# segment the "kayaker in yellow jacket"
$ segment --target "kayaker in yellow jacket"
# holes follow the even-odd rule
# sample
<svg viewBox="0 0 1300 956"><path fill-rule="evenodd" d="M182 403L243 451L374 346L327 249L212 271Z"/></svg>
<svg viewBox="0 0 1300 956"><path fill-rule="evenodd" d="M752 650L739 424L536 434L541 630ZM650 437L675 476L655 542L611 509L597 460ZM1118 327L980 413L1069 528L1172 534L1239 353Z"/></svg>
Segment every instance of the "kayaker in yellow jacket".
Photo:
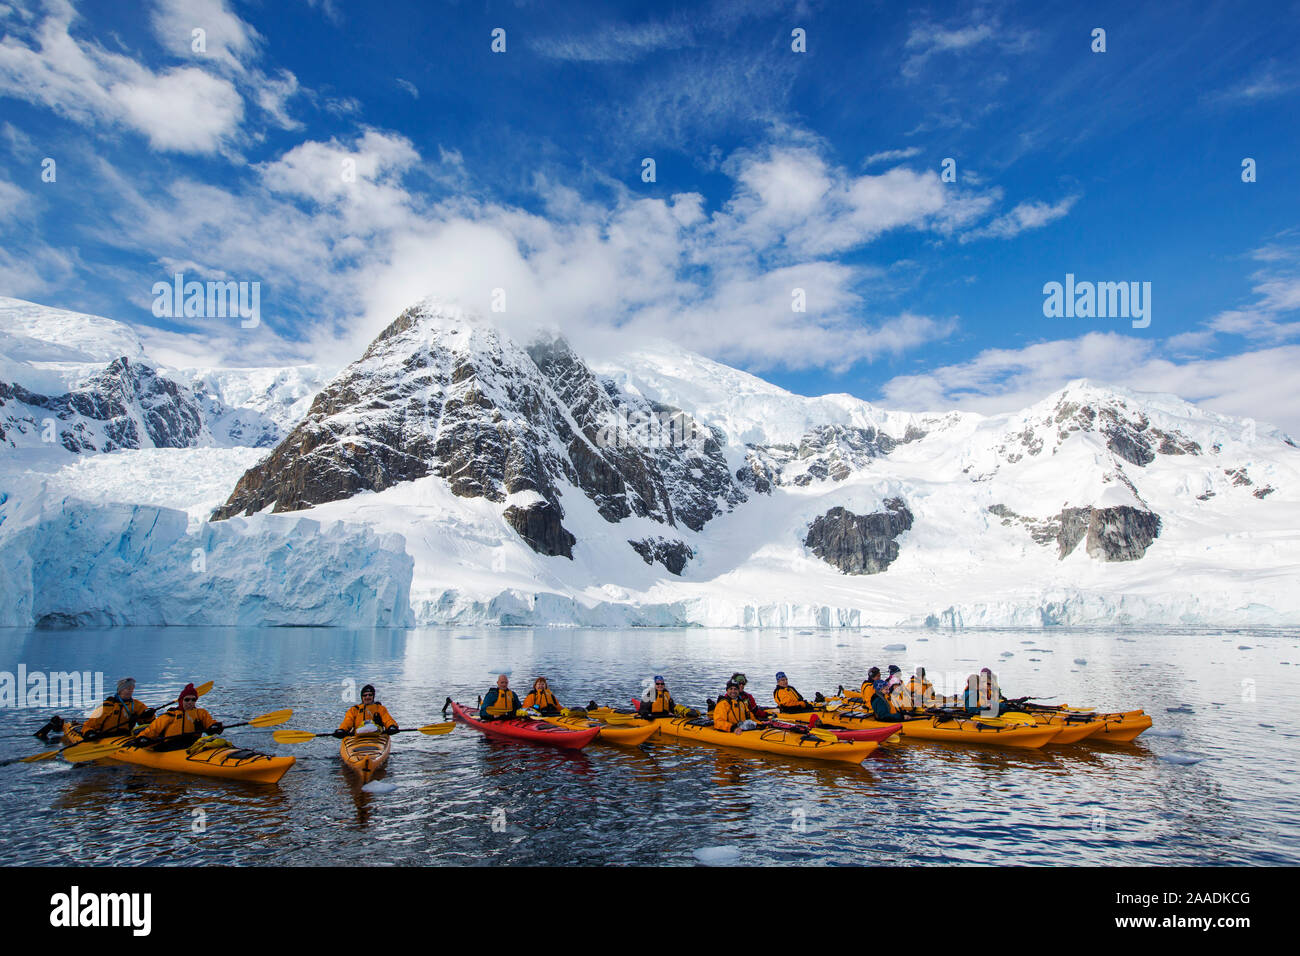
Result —
<svg viewBox="0 0 1300 956"><path fill-rule="evenodd" d="M487 720L508 718L514 716L523 707L516 693L509 689L509 679L507 675L503 674L498 677L496 686L487 692L480 706L480 718Z"/></svg>
<svg viewBox="0 0 1300 956"><path fill-rule="evenodd" d="M342 738L356 733L369 722L389 734L397 733L398 723L382 704L375 700L376 692L373 685L367 684L361 690L360 696L361 704L353 706L349 709L339 727L333 734L336 738Z"/></svg>
<svg viewBox="0 0 1300 956"><path fill-rule="evenodd" d="M867 677L863 682L860 689L860 696L865 705L870 706L872 697L884 689L884 682L881 678L880 667L873 666L869 670Z"/></svg>
<svg viewBox="0 0 1300 956"><path fill-rule="evenodd" d="M641 702L638 706L639 715L644 718L651 719L661 719L676 716L677 706L666 686L666 681L662 675L655 675L653 679L654 687L654 696L652 700Z"/></svg>
<svg viewBox="0 0 1300 956"><path fill-rule="evenodd" d="M746 700L740 696L740 685L734 681L728 681L726 685L726 695L717 701L712 714L714 729L724 732L739 733L757 728L757 724Z"/></svg>
<svg viewBox="0 0 1300 956"><path fill-rule="evenodd" d="M534 709L544 715L551 716L559 715L562 710L557 698L549 688L547 678L539 676L534 682L532 691L525 697L522 705L524 709Z"/></svg>
<svg viewBox="0 0 1300 956"><path fill-rule="evenodd" d="M196 737L202 734L220 734L224 728L221 722L215 720L209 712L196 706L198 695L192 682L184 688L178 698L179 706L159 715L141 732L134 737L129 745L139 747L152 745L164 740L181 737Z"/></svg>
<svg viewBox="0 0 1300 956"><path fill-rule="evenodd" d="M137 725L146 725L156 718L156 711L133 698L135 679L126 676L118 682L115 695L106 699L81 726L81 736L86 740L93 740L105 737L131 734Z"/></svg>
<svg viewBox="0 0 1300 956"><path fill-rule="evenodd" d="M933 705L935 701L933 684L926 679L924 667L918 667L912 677L908 680L905 690L908 707L928 707Z"/></svg>
<svg viewBox="0 0 1300 956"><path fill-rule="evenodd" d="M787 675L782 671L776 674L777 685L773 693L773 698L781 713L807 713L815 709L813 704L805 699L794 687L789 684Z"/></svg>

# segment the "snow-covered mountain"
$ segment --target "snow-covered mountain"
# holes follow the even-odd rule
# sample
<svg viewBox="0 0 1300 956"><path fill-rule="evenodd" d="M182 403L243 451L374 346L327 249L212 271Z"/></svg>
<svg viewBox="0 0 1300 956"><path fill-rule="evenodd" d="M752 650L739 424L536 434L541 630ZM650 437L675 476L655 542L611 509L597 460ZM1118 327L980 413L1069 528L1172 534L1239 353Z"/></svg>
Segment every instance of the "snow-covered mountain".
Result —
<svg viewBox="0 0 1300 956"><path fill-rule="evenodd" d="M1207 412L1171 396L1147 395L1078 380L1023 411L994 416L886 411L847 395L804 398L665 342L592 365L556 336L523 343L461 310L424 302L400 315L357 360L318 390L302 369L153 373L198 407L202 433L183 442L124 445L43 470L36 488L22 446L0 451L0 552L5 558L0 624L73 622L408 624L412 623L800 625L933 624L1293 624L1300 621L1300 448L1276 429ZM220 425L224 408L260 414L280 430ZM12 363L55 360L39 348L39 322ZM67 391L102 389L88 373ZM137 388L130 413L153 408ZM52 324L76 327L78 318L59 312ZM128 366L149 366L136 352Z"/></svg>

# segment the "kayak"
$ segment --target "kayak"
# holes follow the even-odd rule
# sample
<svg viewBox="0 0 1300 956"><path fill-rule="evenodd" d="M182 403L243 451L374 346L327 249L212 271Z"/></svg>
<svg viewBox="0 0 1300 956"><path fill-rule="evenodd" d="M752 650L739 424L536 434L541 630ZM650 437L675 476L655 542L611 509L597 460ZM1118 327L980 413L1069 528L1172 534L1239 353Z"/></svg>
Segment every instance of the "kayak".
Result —
<svg viewBox="0 0 1300 956"><path fill-rule="evenodd" d="M1002 715L1002 719L1015 723L1057 728L1059 733L1051 742L1052 746L1074 744L1089 738L1104 727L1104 721L1080 715L1053 713L1031 713L1007 712Z"/></svg>
<svg viewBox="0 0 1300 956"><path fill-rule="evenodd" d="M927 718L918 718L905 721L898 732L904 742L919 740L1027 749L1041 748L1060 734L1059 728L1008 722L1003 718L947 718L935 716ZM837 726L849 729L870 728L880 729L895 726L876 720L868 713L838 710L819 714L819 727L826 724L826 729Z"/></svg>
<svg viewBox="0 0 1300 956"><path fill-rule="evenodd" d="M656 728L653 720L633 719L615 724L606 723L602 721L573 716L569 717L549 717L545 720L567 728L584 729L595 727L599 730L597 741L624 746L639 746L655 734Z"/></svg>
<svg viewBox="0 0 1300 956"><path fill-rule="evenodd" d="M261 783L277 783L295 762L294 756L274 756L245 749L229 747L212 748L191 755L184 749L161 751L150 748L123 747L105 758L117 762L189 774ZM76 727L66 726L63 739L70 745L83 741ZM122 745L132 738L124 736L95 740L96 744L116 743Z"/></svg>
<svg viewBox="0 0 1300 956"><path fill-rule="evenodd" d="M1141 734L1153 726L1152 718L1140 710L1130 712L1096 714L1104 724L1089 740L1100 743L1131 743Z"/></svg>
<svg viewBox="0 0 1300 956"><path fill-rule="evenodd" d="M340 756L345 767L356 773L363 784L368 782L386 766L391 750L391 737L384 733L365 733L351 735L340 740Z"/></svg>
<svg viewBox="0 0 1300 956"><path fill-rule="evenodd" d="M510 718L487 721L474 716L471 711L454 701L451 705L454 717L486 735L568 749L582 749L600 734L601 726L578 728L562 726L549 720L533 720L521 718Z"/></svg>
<svg viewBox="0 0 1300 956"><path fill-rule="evenodd" d="M696 718L677 717L656 720L656 729L660 735L679 739L700 741L718 746L730 747L766 753L841 762L859 763L876 750L878 744L874 741L832 741L795 731L761 728L737 734L716 730L710 718Z"/></svg>
<svg viewBox="0 0 1300 956"><path fill-rule="evenodd" d="M1056 715L1077 718L1091 718L1101 724L1087 739L1091 743L1106 743L1111 744L1130 743L1153 725L1152 718L1141 709L1123 712L1098 712L1093 709L1073 708L1063 704L1058 707L1045 707L1041 710L1031 710L1031 716L1038 717Z"/></svg>

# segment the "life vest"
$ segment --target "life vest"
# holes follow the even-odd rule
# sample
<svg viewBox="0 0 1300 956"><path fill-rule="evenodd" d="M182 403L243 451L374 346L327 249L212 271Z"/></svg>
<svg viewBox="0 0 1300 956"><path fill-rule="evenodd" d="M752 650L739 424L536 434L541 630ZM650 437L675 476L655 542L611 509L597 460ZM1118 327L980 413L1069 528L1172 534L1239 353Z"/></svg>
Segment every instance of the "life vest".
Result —
<svg viewBox="0 0 1300 956"><path fill-rule="evenodd" d="M910 698L910 706L925 706L934 696L932 683L923 679L919 681L914 675L909 680L906 686L907 694Z"/></svg>
<svg viewBox="0 0 1300 956"><path fill-rule="evenodd" d="M791 684L783 688L779 686L773 690L773 699L781 709L808 709L808 703Z"/></svg>
<svg viewBox="0 0 1300 956"><path fill-rule="evenodd" d="M752 715L747 704L743 698L738 698L734 701L728 697L718 699L713 712L714 728L725 732L733 731L736 726L745 720L752 719Z"/></svg>
<svg viewBox="0 0 1300 956"><path fill-rule="evenodd" d="M105 700L83 724L81 729L82 733L97 733L103 736L129 734L138 719L147 709L141 702L133 699L129 702L123 701L115 695Z"/></svg>
<svg viewBox="0 0 1300 956"><path fill-rule="evenodd" d="M484 699L481 711L483 715L491 717L504 717L512 714L520 708L519 699L513 690L508 689L503 692L496 688L492 688Z"/></svg>
<svg viewBox="0 0 1300 956"><path fill-rule="evenodd" d="M381 703L377 702L368 705L354 705L348 711L338 729L345 731L353 731L357 730L369 722L383 728L396 725L396 721Z"/></svg>
<svg viewBox="0 0 1300 956"><path fill-rule="evenodd" d="M650 704L650 714L653 716L672 716L676 705L668 690L656 691L654 699Z"/></svg>
<svg viewBox="0 0 1300 956"><path fill-rule="evenodd" d="M141 734L154 739L174 737L205 732L214 722L210 713L200 707L186 712L181 708L175 708L158 716Z"/></svg>
<svg viewBox="0 0 1300 956"><path fill-rule="evenodd" d="M860 691L864 704L870 705L871 700L876 692L875 683L869 678L862 683Z"/></svg>
<svg viewBox="0 0 1300 956"><path fill-rule="evenodd" d="M540 711L552 710L557 711L561 710L557 697L548 689L539 694L534 690L528 694L523 703L523 708L534 708Z"/></svg>

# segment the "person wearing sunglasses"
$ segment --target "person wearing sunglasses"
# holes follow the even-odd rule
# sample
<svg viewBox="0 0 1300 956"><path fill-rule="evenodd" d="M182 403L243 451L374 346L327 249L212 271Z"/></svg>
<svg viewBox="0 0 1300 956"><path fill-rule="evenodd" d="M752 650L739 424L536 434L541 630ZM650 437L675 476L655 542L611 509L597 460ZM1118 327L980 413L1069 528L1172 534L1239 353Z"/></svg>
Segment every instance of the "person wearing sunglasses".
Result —
<svg viewBox="0 0 1300 956"><path fill-rule="evenodd" d="M676 715L678 706L673 699L667 687L665 679L662 675L655 675L653 679L654 687L654 697L650 700L644 700L637 706L640 716L650 719L659 719L672 717Z"/></svg>
<svg viewBox="0 0 1300 956"><path fill-rule="evenodd" d="M741 691L741 686L736 680L728 680L726 687L726 695L718 699L712 713L713 725L715 729L725 733L740 733L747 730L757 729L758 724L745 696Z"/></svg>
<svg viewBox="0 0 1300 956"><path fill-rule="evenodd" d="M178 696L178 706L159 715L141 732L132 739L129 746L142 747L154 745L164 741L181 743L187 740L192 741L204 734L220 734L224 728L221 722L215 720L209 712L196 706L198 697L195 686L190 682Z"/></svg>
<svg viewBox="0 0 1300 956"><path fill-rule="evenodd" d="M349 709L339 727L333 734L336 738L342 738L353 734L365 732L363 728L369 723L380 731L391 735L398 731L398 723L381 703L375 700L376 692L373 685L367 684L361 689L359 705L354 705Z"/></svg>

